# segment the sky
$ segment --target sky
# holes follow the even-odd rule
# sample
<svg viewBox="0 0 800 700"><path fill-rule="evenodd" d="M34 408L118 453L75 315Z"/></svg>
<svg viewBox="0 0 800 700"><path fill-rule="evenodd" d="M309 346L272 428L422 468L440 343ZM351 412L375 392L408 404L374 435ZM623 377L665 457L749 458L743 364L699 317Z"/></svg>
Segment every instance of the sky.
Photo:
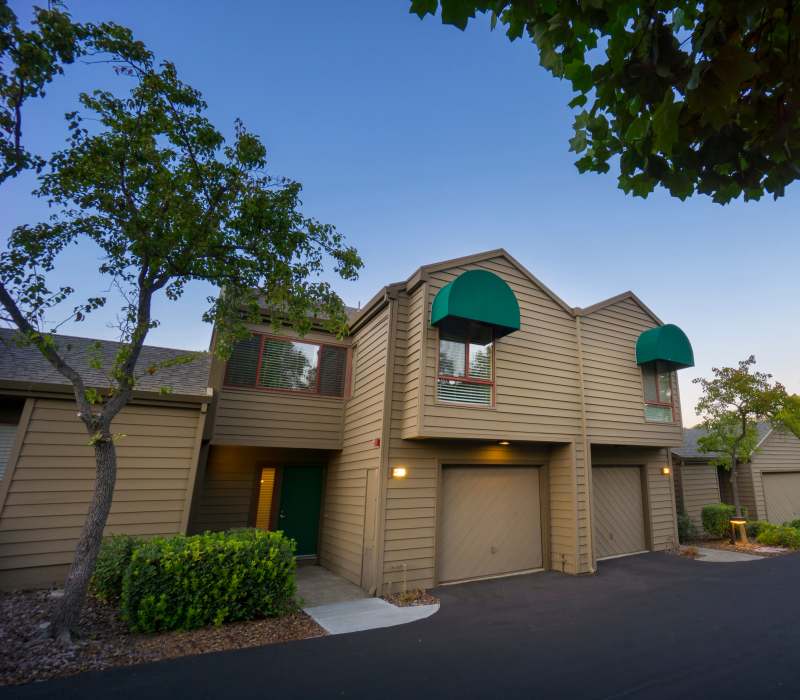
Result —
<svg viewBox="0 0 800 700"><path fill-rule="evenodd" d="M362 305L386 283L404 279L421 265L502 246L571 306L586 306L631 289L664 321L679 324L692 340L697 366L679 372L684 422L692 426L698 389L690 380L755 354L759 367L800 393L800 324L798 318L800 243L800 188L791 185L783 199L718 206L703 196L682 202L661 191L642 201L618 190L615 175L579 175L568 147L572 122L570 86L540 69L535 46L527 40L512 42L481 19L462 32L430 17L423 21L408 13L409 0L307 0L303 2L178 0L71 0L69 9L78 21L114 21L129 27L158 57L175 62L181 78L204 93L212 121L228 135L237 116L268 145L271 173L303 182L304 214L334 225L359 252L366 264L357 282L330 279L347 304ZM125 90L107 65L71 65L29 114L24 134L31 148L45 154L65 146L64 113L76 107L78 93L98 87ZM163 323L150 334L148 343L191 349L207 349L211 330L200 318L212 288L195 283L179 304L157 303L156 315ZM47 206L31 195L35 180L26 176L0 188L0 243L15 225L36 223L48 216ZM85 296L103 291L107 283L94 274L98 258L92 247L78 246L65 253L55 279L73 284ZM115 306L111 305L85 322L63 326L60 332L114 339ZM31 3L12 0L11 7L24 21L31 16Z"/></svg>

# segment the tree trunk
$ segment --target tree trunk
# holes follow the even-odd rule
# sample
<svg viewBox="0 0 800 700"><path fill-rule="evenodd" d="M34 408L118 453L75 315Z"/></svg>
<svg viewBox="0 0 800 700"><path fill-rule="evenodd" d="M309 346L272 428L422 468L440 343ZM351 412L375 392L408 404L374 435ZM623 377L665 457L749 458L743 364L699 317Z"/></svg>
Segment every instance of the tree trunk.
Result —
<svg viewBox="0 0 800 700"><path fill-rule="evenodd" d="M51 626L53 636L62 641L71 641L71 634L77 629L105 527L112 502L117 472L117 457L111 434L104 430L99 439L94 445L96 464L95 488L86 519L76 549L73 561L65 582L63 596L56 605Z"/></svg>
<svg viewBox="0 0 800 700"><path fill-rule="evenodd" d="M737 461L734 456L731 463L730 478L729 476L735 508L735 514L737 518L741 518L741 506L738 487L737 477Z"/></svg>

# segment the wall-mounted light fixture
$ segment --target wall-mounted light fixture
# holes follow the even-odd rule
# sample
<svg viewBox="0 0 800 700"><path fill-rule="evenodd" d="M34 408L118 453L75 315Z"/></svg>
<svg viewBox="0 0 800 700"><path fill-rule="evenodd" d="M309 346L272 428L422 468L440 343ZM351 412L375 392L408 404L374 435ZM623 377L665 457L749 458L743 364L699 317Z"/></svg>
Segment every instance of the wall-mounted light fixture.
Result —
<svg viewBox="0 0 800 700"><path fill-rule="evenodd" d="M510 442L506 440L500 440L498 444L502 446L506 446L510 445Z"/></svg>
<svg viewBox="0 0 800 700"><path fill-rule="evenodd" d="M668 466L662 466L661 471L662 475L667 476L671 475L671 468Z"/></svg>
<svg viewBox="0 0 800 700"><path fill-rule="evenodd" d="M407 475L407 470L405 466L392 467L392 478L399 479L405 478Z"/></svg>

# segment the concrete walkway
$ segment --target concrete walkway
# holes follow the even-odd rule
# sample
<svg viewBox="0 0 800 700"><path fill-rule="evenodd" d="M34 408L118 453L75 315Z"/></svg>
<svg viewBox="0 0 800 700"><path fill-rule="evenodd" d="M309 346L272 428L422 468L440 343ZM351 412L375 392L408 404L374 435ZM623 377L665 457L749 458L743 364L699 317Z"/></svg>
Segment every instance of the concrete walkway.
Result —
<svg viewBox="0 0 800 700"><path fill-rule="evenodd" d="M297 579L298 595L307 613L330 634L339 634L395 626L429 617L438 610L438 605L398 607L378 598L369 597L362 589L321 566L306 564L297 567Z"/></svg>
<svg viewBox="0 0 800 700"><path fill-rule="evenodd" d="M696 558L699 561L718 563L725 563L754 561L764 559L764 557L738 552L713 548L697 547L698 555Z"/></svg>
<svg viewBox="0 0 800 700"><path fill-rule="evenodd" d="M439 604L401 607L391 604L380 598L369 598L361 600L336 603L303 609L330 634L342 634L402 625L429 617L438 611Z"/></svg>

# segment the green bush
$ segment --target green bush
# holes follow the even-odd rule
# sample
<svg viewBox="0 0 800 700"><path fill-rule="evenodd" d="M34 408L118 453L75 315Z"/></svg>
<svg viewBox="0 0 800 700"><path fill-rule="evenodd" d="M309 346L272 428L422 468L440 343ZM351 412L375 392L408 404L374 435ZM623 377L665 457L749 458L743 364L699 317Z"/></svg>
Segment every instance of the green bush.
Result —
<svg viewBox="0 0 800 700"><path fill-rule="evenodd" d="M123 617L132 630L146 632L191 628L280 615L293 609L296 590L294 550L296 544L281 533L256 530L239 530L234 532L156 538L143 543L135 549L124 577L121 608Z"/></svg>
<svg viewBox="0 0 800 700"><path fill-rule="evenodd" d="M140 538L129 535L119 534L104 539L99 552L91 582L91 590L99 598L107 602L114 602L119 600L122 594L123 578L135 548L144 541Z"/></svg>
<svg viewBox="0 0 800 700"><path fill-rule="evenodd" d="M769 546L779 546L788 547L792 549L800 549L800 530L787 526L779 526L768 524L768 526L764 527L758 535L756 540L760 543Z"/></svg>
<svg viewBox="0 0 800 700"><path fill-rule="evenodd" d="M678 534L680 543L684 543L696 539L697 535L697 528L686 513L680 513L678 516Z"/></svg>
<svg viewBox="0 0 800 700"><path fill-rule="evenodd" d="M753 521L748 521L745 526L748 537L757 538L758 536L765 528L772 527L772 524L766 521L757 520Z"/></svg>
<svg viewBox="0 0 800 700"><path fill-rule="evenodd" d="M723 538L730 535L731 531L730 519L735 516L735 507L727 504L720 503L718 504L710 504L703 507L701 517L704 530L710 535L714 537Z"/></svg>
<svg viewBox="0 0 800 700"><path fill-rule="evenodd" d="M784 524L786 525L795 529L796 529L800 530L800 519L797 519Z"/></svg>

